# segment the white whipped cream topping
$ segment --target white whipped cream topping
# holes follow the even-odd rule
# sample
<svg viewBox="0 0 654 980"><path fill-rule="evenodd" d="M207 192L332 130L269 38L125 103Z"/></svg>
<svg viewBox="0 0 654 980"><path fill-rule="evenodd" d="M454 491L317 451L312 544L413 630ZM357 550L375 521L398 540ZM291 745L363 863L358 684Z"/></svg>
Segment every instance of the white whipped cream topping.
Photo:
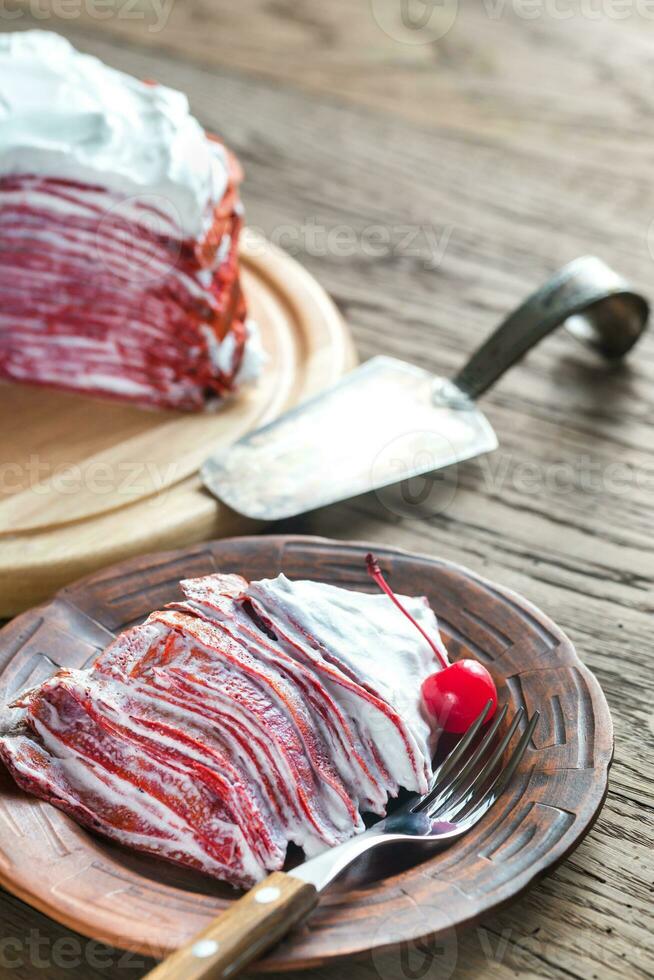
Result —
<svg viewBox="0 0 654 980"><path fill-rule="evenodd" d="M34 30L0 35L0 175L27 174L75 180L95 184L122 195L161 195L163 211L174 219L185 236L198 238L210 220L211 206L223 197L227 183L226 159L220 144L208 140L198 121L190 114L186 95L161 85L150 85L109 67L96 58L76 51L65 38L50 32Z"/></svg>
<svg viewBox="0 0 654 980"><path fill-rule="evenodd" d="M264 349L259 326L252 318L248 318L245 323L246 337L241 364L234 378L237 385L241 386L257 380L269 359ZM212 365L216 371L230 376L234 369L234 362L236 351L236 341L233 332L228 333L222 341L218 340L212 330L207 326L201 325L199 329L207 342L207 347Z"/></svg>
<svg viewBox="0 0 654 980"><path fill-rule="evenodd" d="M430 763L435 735L422 709L421 686L425 679L442 668L433 651L415 628L386 595L364 593L307 580L290 580L281 573L277 578L251 583L249 591L265 605L268 595L276 600L312 638L316 639L350 669L357 678L362 678L394 708L408 727L426 763ZM431 638L447 661L447 652L440 635L437 618L424 597L397 596L403 605ZM400 784L415 788L400 778Z"/></svg>
<svg viewBox="0 0 654 980"><path fill-rule="evenodd" d="M260 376L269 359L264 347L260 329L257 322L249 317L246 322L246 341L242 361L236 379L237 383L241 385L250 383L257 380Z"/></svg>

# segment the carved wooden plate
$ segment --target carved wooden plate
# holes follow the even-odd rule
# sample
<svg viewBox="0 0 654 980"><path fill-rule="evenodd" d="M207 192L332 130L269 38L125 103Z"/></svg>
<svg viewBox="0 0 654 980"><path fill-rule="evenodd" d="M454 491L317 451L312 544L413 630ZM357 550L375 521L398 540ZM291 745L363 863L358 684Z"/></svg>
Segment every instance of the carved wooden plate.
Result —
<svg viewBox="0 0 654 980"><path fill-rule="evenodd" d="M528 601L448 562L374 546L394 589L405 594L425 594L439 617L451 654L478 657L494 675L502 701L541 711L541 721L522 764L505 795L470 834L447 851L427 859L420 853L393 865L388 851L381 866L370 866L326 896L310 920L257 967L263 970L298 969L428 936L443 937L516 896L570 853L592 826L604 800L613 748L612 722L597 679L581 664L569 639ZM56 809L21 793L2 769L0 776L0 881L7 889L53 918L90 937L155 956L169 952L201 929L234 897L230 889L201 876L125 850L90 834ZM20 616L0 633L0 704L51 674L58 664L77 668L89 663L116 633L145 617L151 610L179 597L178 579L217 570L239 572L251 579L284 572L290 577L307 577L355 589L372 590L363 559L369 546L304 537L266 536L228 539L127 561L63 589L52 601Z"/></svg>

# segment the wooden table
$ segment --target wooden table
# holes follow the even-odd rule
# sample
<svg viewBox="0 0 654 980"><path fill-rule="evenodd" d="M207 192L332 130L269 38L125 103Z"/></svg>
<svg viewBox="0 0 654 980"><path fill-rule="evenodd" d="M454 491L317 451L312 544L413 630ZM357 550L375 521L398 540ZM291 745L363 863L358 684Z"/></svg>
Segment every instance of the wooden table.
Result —
<svg viewBox="0 0 654 980"><path fill-rule="evenodd" d="M601 255L647 293L654 279L654 207L651 127L654 14L639 3L492 3L426 6L415 0L415 18L432 11L425 27L400 28L400 1L241 0L232 5L189 0L172 5L115 0L113 12L72 0L48 17L48 3L16 2L5 29L35 26L63 31L79 46L126 70L185 89L202 123L224 134L247 167L245 195L249 221L295 254L326 286L352 325L362 358L384 351L415 360L442 374L454 370L497 320L560 263L589 251ZM566 336L557 334L503 380L484 403L503 445L494 456L465 464L419 508L386 494L325 510L279 529L381 541L454 559L529 596L568 632L606 690L616 726L616 756L608 802L594 830L570 860L516 904L457 937L446 958L432 948L403 960L398 954L305 975L313 980L422 977L638 978L652 976L653 813L651 623L654 568L654 336L647 337L623 369L608 370ZM1 977L141 977L147 965L138 957L98 948L2 894L0 937Z"/></svg>

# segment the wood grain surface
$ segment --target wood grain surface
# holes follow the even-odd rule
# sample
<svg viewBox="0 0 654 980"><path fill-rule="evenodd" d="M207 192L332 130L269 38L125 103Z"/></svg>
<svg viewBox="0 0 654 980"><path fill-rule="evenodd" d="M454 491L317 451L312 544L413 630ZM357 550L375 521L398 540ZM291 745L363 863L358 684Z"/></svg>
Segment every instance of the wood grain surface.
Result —
<svg viewBox="0 0 654 980"><path fill-rule="evenodd" d="M436 614L451 657L475 657L492 673L500 702L510 704L509 717L522 707L528 717L540 711L539 725L508 787L484 819L442 854L391 852L371 855L354 882L343 881L326 895L306 926L291 934L257 964L256 970L295 970L369 953L376 957L393 945L436 952L443 947L451 957L457 930L517 896L574 850L594 822L607 790L608 767L613 754L613 728L606 701L595 678L580 662L570 641L551 620L524 599L448 562L381 547L374 549L384 575L398 594L425 595ZM172 965L184 960L183 948L198 935L209 935L212 920L224 909L237 916L234 889L116 846L88 832L55 808L16 789L5 773L0 789L0 883L35 907L96 940L159 956L180 950ZM114 634L147 617L152 609L181 600L180 577L237 571L250 581L285 573L290 579L310 579L367 592L377 592L365 568L370 544L345 543L314 537L265 535L228 539L133 559L100 572L62 590L52 601L20 615L0 633L0 704L6 704L59 669L86 667Z"/></svg>
<svg viewBox="0 0 654 980"><path fill-rule="evenodd" d="M399 4L394 0L367 3L249 0L227 5L191 0L165 5L169 15L159 29L146 0L128 14L123 0L115 0L115 16L96 16L88 3L61 18L48 3L6 3L14 18L0 26L56 28L116 66L184 88L203 123L225 133L246 164L245 200L250 223L274 236L325 284L352 326L362 357L389 351L442 372L453 371L503 314L563 261L594 251L653 295L651 130L654 24L641 4L568 4L573 17L553 12L553 5L505 3L460 4L452 28L432 43L428 35L393 38ZM642 978L652 976L653 793L651 631L654 542L653 338L647 336L624 369L609 372L563 335L550 338L482 402L503 443L494 456L465 464L436 485L351 502L294 522L286 529L390 543L456 560L530 597L567 631L606 691L616 727L616 753L608 801L594 830L572 858L514 905L457 934L449 956L384 957L347 967L348 980L394 980L410 976L466 978ZM52 977L139 978L147 966L140 957L90 946L8 896L2 898L1 948L16 978ZM309 972L306 980L341 980L342 968Z"/></svg>

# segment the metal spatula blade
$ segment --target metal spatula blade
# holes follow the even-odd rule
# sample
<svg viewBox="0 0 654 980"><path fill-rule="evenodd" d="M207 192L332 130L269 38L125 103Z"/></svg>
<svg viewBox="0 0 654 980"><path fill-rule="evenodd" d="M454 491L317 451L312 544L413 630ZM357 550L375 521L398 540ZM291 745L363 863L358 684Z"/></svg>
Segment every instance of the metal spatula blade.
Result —
<svg viewBox="0 0 654 980"><path fill-rule="evenodd" d="M585 256L569 264L511 314L451 381L394 358L376 357L346 376L333 387L207 459L200 473L206 486L217 498L246 517L267 521L291 517L316 508L407 480L495 449L498 443L492 427L473 401L525 353L562 322L577 337L615 360L634 345L647 323L648 303L600 259Z"/></svg>
<svg viewBox="0 0 654 980"><path fill-rule="evenodd" d="M498 444L494 431L480 409L450 382L406 362L386 357L375 357L343 378L339 383L268 425L248 435L204 464L201 474L206 485L229 506L248 517L264 520L280 519L399 482L495 449Z"/></svg>

